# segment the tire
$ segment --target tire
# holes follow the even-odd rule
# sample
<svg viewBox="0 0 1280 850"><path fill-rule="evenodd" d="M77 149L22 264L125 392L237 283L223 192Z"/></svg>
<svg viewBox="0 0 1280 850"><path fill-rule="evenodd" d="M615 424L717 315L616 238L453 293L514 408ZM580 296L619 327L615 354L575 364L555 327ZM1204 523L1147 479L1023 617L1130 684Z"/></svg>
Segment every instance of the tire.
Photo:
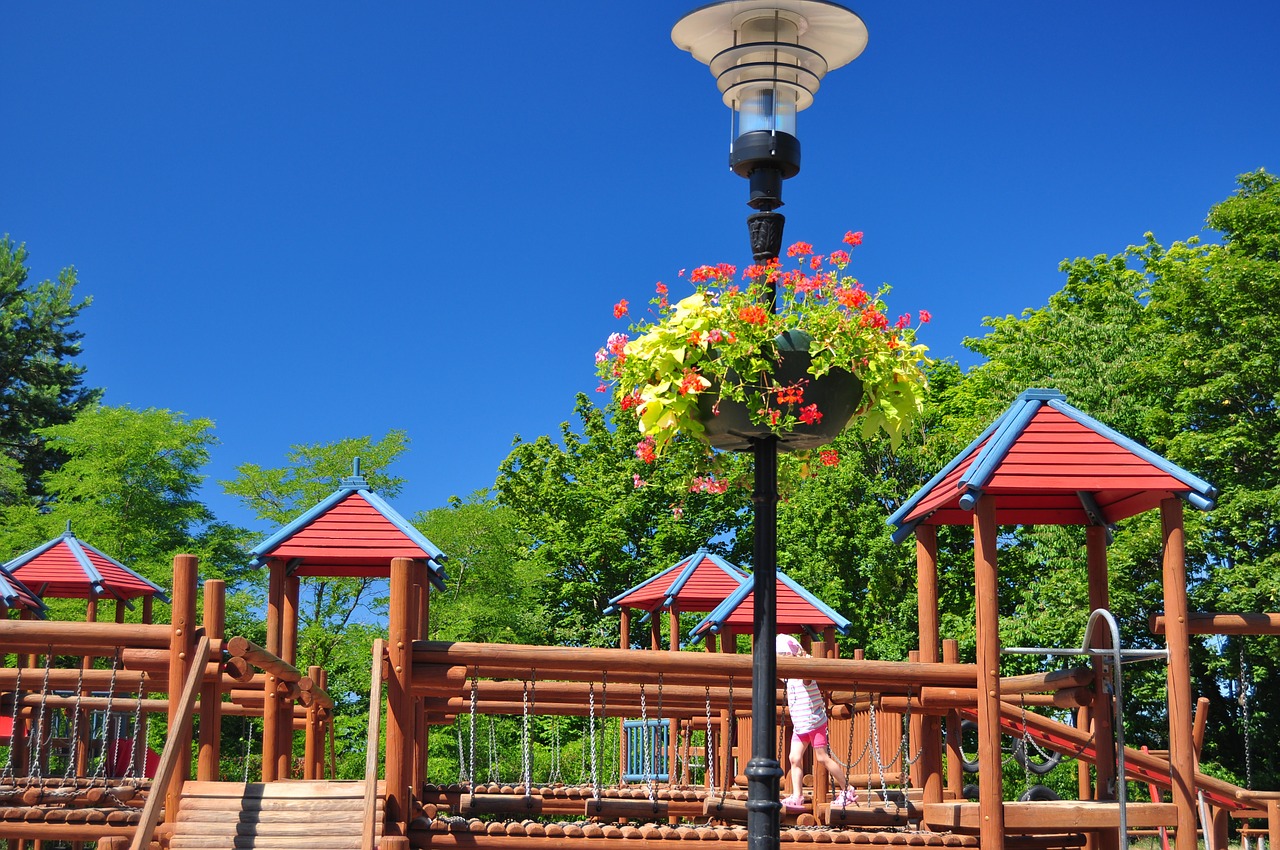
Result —
<svg viewBox="0 0 1280 850"><path fill-rule="evenodd" d="M973 782L963 785L961 793L962 797L968 800L975 801L979 800L979 786Z"/></svg>
<svg viewBox="0 0 1280 850"><path fill-rule="evenodd" d="M1018 739L1014 741L1013 756L1014 760L1034 775L1043 776L1052 771L1061 761L1061 753L1046 750L1047 758L1042 755L1041 751L1033 747L1033 753L1028 753L1025 739Z"/></svg>
<svg viewBox="0 0 1280 850"><path fill-rule="evenodd" d="M979 769L979 764L976 753L977 751L976 740L978 729L977 722L966 719L961 721L960 728L960 743L961 763L964 771L968 773L977 773ZM965 738L971 738L975 740L974 751L974 759L970 762L965 755Z"/></svg>
<svg viewBox="0 0 1280 850"><path fill-rule="evenodd" d="M1036 784L1027 789L1019 798L1019 801L1025 802L1030 801L1040 802L1057 801L1061 799L1053 790L1044 785Z"/></svg>

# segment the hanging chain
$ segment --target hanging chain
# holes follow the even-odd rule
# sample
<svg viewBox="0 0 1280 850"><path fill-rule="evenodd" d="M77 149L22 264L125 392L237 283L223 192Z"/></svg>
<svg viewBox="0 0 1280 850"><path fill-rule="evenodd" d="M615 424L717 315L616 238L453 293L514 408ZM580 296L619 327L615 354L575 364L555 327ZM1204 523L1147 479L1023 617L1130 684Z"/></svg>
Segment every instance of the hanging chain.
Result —
<svg viewBox="0 0 1280 850"><path fill-rule="evenodd" d="M881 754L876 708L873 700L869 705L869 728L870 732L868 744L872 747L872 754L877 767L881 788L881 799L887 799L887 784L885 776L886 767L891 766L892 762L888 765L884 765ZM869 775L868 780L868 794L871 795L871 780Z"/></svg>
<svg viewBox="0 0 1280 850"><path fill-rule="evenodd" d="M593 798L597 800L600 798L600 787L597 768L596 730L596 721L594 684L592 681L589 685L589 729L590 751L590 779L593 792Z"/></svg>
<svg viewBox="0 0 1280 850"><path fill-rule="evenodd" d="M642 768L644 772L649 801L653 803L656 798L656 790L654 778L654 751L656 747L651 745L650 736L650 730L647 715L645 684L641 682L640 687L641 726L641 758Z"/></svg>
<svg viewBox="0 0 1280 850"><path fill-rule="evenodd" d="M522 775L524 787L524 793L526 797L531 796L531 756L529 734L529 711L530 695L528 682L522 682L522 705L523 711L521 737L522 763Z"/></svg>
<svg viewBox="0 0 1280 850"><path fill-rule="evenodd" d="M43 681L41 691L41 699L37 722L32 738L37 746L30 747L28 776L37 780L41 779L40 754L47 750L52 734L50 729L49 738L45 739L44 736L50 668L53 658L51 645L45 657L45 665Z"/></svg>
<svg viewBox="0 0 1280 850"><path fill-rule="evenodd" d="M1238 701L1241 708L1245 754L1246 788L1252 791L1253 785L1252 778L1253 774L1250 717L1250 707L1249 690L1250 678L1246 658L1244 637L1240 642L1240 675Z"/></svg>
<svg viewBox="0 0 1280 850"><path fill-rule="evenodd" d="M113 659L110 681L106 699L106 704L103 716L103 745L97 767L91 779L90 788L100 777L105 781L106 764L110 754L109 740L113 745L118 736L118 728L116 737L111 735L112 709L114 698L118 667L121 659L121 651L118 647Z"/></svg>
<svg viewBox="0 0 1280 850"><path fill-rule="evenodd" d="M488 718L489 722L488 727L489 731L488 740L489 772L488 777L488 781L493 784L501 784L500 771L500 760L498 752L496 729L496 720L491 714Z"/></svg>
<svg viewBox="0 0 1280 850"><path fill-rule="evenodd" d="M1027 724L1027 712L1025 694L1020 699L1021 705L1022 743L1023 753L1024 790L1029 790L1033 783L1031 778L1030 761L1030 751L1028 748L1028 742L1032 741Z"/></svg>
<svg viewBox="0 0 1280 850"><path fill-rule="evenodd" d="M245 753L243 761L243 776L242 781L248 785L249 777L250 756L252 749L252 740L253 724L251 719L246 718L245 749Z"/></svg>
<svg viewBox="0 0 1280 850"><path fill-rule="evenodd" d="M728 712L729 724L726 739L722 742L724 752L728 753L726 774L722 781L720 799L722 806L727 795L728 786L733 775L731 762L733 749L730 739L736 731L736 714L734 704L733 677L730 675L728 685Z"/></svg>
<svg viewBox="0 0 1280 850"><path fill-rule="evenodd" d="M548 777L548 785L554 785L562 783L561 772L561 746L558 716L552 715L550 720L551 734L551 745L552 749Z"/></svg>
<svg viewBox="0 0 1280 850"><path fill-rule="evenodd" d="M144 716L142 703L145 695L145 673L140 673L133 721L129 760L124 777L133 780L136 776L136 766L138 762L138 746L140 737L146 746L147 735L144 729ZM246 776L247 770L248 749L246 750Z"/></svg>
<svg viewBox="0 0 1280 850"><path fill-rule="evenodd" d="M77 681L75 702L71 716L67 719L70 735L63 777L64 782L69 783L75 775L77 757L76 752L79 748L81 719L83 714L82 708L84 669L83 664L79 669Z"/></svg>
<svg viewBox="0 0 1280 850"><path fill-rule="evenodd" d="M13 709L11 731L11 736L17 735L20 729L20 710L22 701L21 672L21 656L19 656L19 663L16 669L15 683L13 697ZM0 783L10 784L14 782L15 776L13 761L13 753L15 748L12 744L12 737L11 738L11 745L6 748L6 758L4 766L0 771Z"/></svg>
<svg viewBox="0 0 1280 850"><path fill-rule="evenodd" d="M472 675L470 698L469 733L469 756L468 778L472 800L474 800L476 782L475 778L476 750L476 721L478 696L477 692L478 686L478 666L477 664Z"/></svg>
<svg viewBox="0 0 1280 850"><path fill-rule="evenodd" d="M706 728L704 747L704 764L707 784L709 789L714 793L715 789L715 780L714 759L712 758L713 742L711 711L711 700L709 686L704 686L705 696Z"/></svg>

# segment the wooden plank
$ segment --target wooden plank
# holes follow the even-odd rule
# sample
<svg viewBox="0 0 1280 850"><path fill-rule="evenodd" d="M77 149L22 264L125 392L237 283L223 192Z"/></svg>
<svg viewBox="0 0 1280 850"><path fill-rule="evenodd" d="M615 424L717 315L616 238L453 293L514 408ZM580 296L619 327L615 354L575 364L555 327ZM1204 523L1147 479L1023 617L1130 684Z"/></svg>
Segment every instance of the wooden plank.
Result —
<svg viewBox="0 0 1280 850"><path fill-rule="evenodd" d="M379 638L374 641L372 651L370 710L367 728L365 778L363 801L361 840L361 850L374 850L377 835L381 827L377 814L378 783L377 772L383 680L384 657L386 653L385 639Z"/></svg>
<svg viewBox="0 0 1280 850"><path fill-rule="evenodd" d="M178 823L220 824L237 823L283 823L304 822L314 825L316 821L315 812L290 809L275 811L247 810L236 812L218 808L188 808L185 801L177 819ZM362 823L363 812L354 808L349 810L330 806L325 809L323 820L327 823L358 824Z"/></svg>
<svg viewBox="0 0 1280 850"><path fill-rule="evenodd" d="M1040 833L1056 831L1065 832L1117 829L1119 825L1119 803L1066 801L1046 801L1042 802L1004 802L1005 831L1009 833ZM923 805L923 822L929 829L962 832L978 832L980 824L980 803L943 802ZM1176 825L1177 807L1170 803L1128 803L1126 807L1127 825L1131 828L1150 828Z"/></svg>
<svg viewBox="0 0 1280 850"><path fill-rule="evenodd" d="M249 783L205 781L190 781L184 784L184 800L203 797L220 798L232 798L236 800L305 799L321 798L326 799L363 799L364 783L354 780L282 780L268 783Z"/></svg>

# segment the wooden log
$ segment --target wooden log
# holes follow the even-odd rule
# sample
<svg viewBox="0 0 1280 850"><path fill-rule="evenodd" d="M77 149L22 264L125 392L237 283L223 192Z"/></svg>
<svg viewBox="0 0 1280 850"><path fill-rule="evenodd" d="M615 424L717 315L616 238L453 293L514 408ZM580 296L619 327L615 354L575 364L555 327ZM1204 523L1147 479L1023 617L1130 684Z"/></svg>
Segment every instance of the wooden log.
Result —
<svg viewBox="0 0 1280 850"><path fill-rule="evenodd" d="M298 669L281 658L241 636L236 636L227 640L227 651L231 656L244 659L255 666L283 681L295 683L302 679L302 674Z"/></svg>
<svg viewBox="0 0 1280 850"><path fill-rule="evenodd" d="M488 814L510 816L539 817L543 811L543 798L539 795L493 794L477 794L473 795L464 793L459 800L458 813L467 817Z"/></svg>
<svg viewBox="0 0 1280 850"><path fill-rule="evenodd" d="M818 810L819 819L822 823L835 827L903 827L920 819L921 813L920 809L909 805L899 809L880 807L852 806L842 807L823 803Z"/></svg>
<svg viewBox="0 0 1280 850"><path fill-rule="evenodd" d="M118 624L113 622L80 622L0 619L0 643L9 653L44 654L52 647L56 655L98 656L114 654L115 647L136 646L157 649L167 649L169 642L169 625Z"/></svg>
<svg viewBox="0 0 1280 850"><path fill-rule="evenodd" d="M1078 666L1040 673L1002 677L1000 681L1001 695L1041 693L1088 685L1093 682L1093 670L1087 666Z"/></svg>
<svg viewBox="0 0 1280 850"><path fill-rule="evenodd" d="M726 684L730 674L742 683L750 680L751 658L745 654L663 653L604 648L585 649L555 646L530 646L430 641L413 641L413 664L461 666L480 664L493 668L511 665L547 673L546 678L556 678L552 671L589 671L593 676L587 681L600 681L604 675L626 670L693 674L706 677L709 684ZM779 677L811 678L831 688L882 686L888 689L901 689L906 682L922 685L973 686L977 679L977 666L969 664L923 663L782 657L777 660ZM415 668L414 681L419 678Z"/></svg>
<svg viewBox="0 0 1280 850"><path fill-rule="evenodd" d="M747 801L728 797L721 799L717 797L709 797L704 800L703 807L703 813L706 817L738 823L746 823L748 818Z"/></svg>
<svg viewBox="0 0 1280 850"><path fill-rule="evenodd" d="M1009 833L1073 832L1083 830L1115 830L1119 824L1119 805L1113 802L1073 801L1044 801L1040 802L1007 802L1003 804L1005 830ZM972 833L980 830L980 803L945 802L923 805L923 822L932 830ZM1150 828L1175 825L1177 818L1176 806L1166 803L1127 803L1126 818L1130 828Z"/></svg>
<svg viewBox="0 0 1280 850"><path fill-rule="evenodd" d="M1220 613L1190 612L1187 617L1187 630L1191 634L1242 635L1280 635L1280 613ZM1151 616L1149 623L1151 631L1155 634L1165 634L1166 622L1163 614Z"/></svg>
<svg viewBox="0 0 1280 850"><path fill-rule="evenodd" d="M640 819L647 821L664 820L668 817L668 801L662 800L635 799L602 797L598 799L589 799L585 801L585 816L591 818L598 818L603 820Z"/></svg>

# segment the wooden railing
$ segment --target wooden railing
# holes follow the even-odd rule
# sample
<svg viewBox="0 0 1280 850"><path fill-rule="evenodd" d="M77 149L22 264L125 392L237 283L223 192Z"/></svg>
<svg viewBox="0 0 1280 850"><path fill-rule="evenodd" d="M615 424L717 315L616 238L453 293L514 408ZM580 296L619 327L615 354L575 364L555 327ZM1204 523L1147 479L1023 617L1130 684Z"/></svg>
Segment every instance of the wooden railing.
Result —
<svg viewBox="0 0 1280 850"><path fill-rule="evenodd" d="M374 641L372 653L371 687L369 705L365 778L364 816L362 834L362 850L374 850L376 842L377 813L378 760L383 679L383 668L386 651L386 640L379 638Z"/></svg>
<svg viewBox="0 0 1280 850"><path fill-rule="evenodd" d="M191 759L189 748L180 745L184 740L184 733L192 724L196 702L200 694L200 684L205 671L205 665L209 657L210 639L202 634L196 647L187 677L177 705L177 713L169 725L166 743L153 779L151 792L143 809L139 823L129 850L144 850L151 842L166 796L165 791L181 763L180 759ZM176 812L168 812L168 818L176 819Z"/></svg>

